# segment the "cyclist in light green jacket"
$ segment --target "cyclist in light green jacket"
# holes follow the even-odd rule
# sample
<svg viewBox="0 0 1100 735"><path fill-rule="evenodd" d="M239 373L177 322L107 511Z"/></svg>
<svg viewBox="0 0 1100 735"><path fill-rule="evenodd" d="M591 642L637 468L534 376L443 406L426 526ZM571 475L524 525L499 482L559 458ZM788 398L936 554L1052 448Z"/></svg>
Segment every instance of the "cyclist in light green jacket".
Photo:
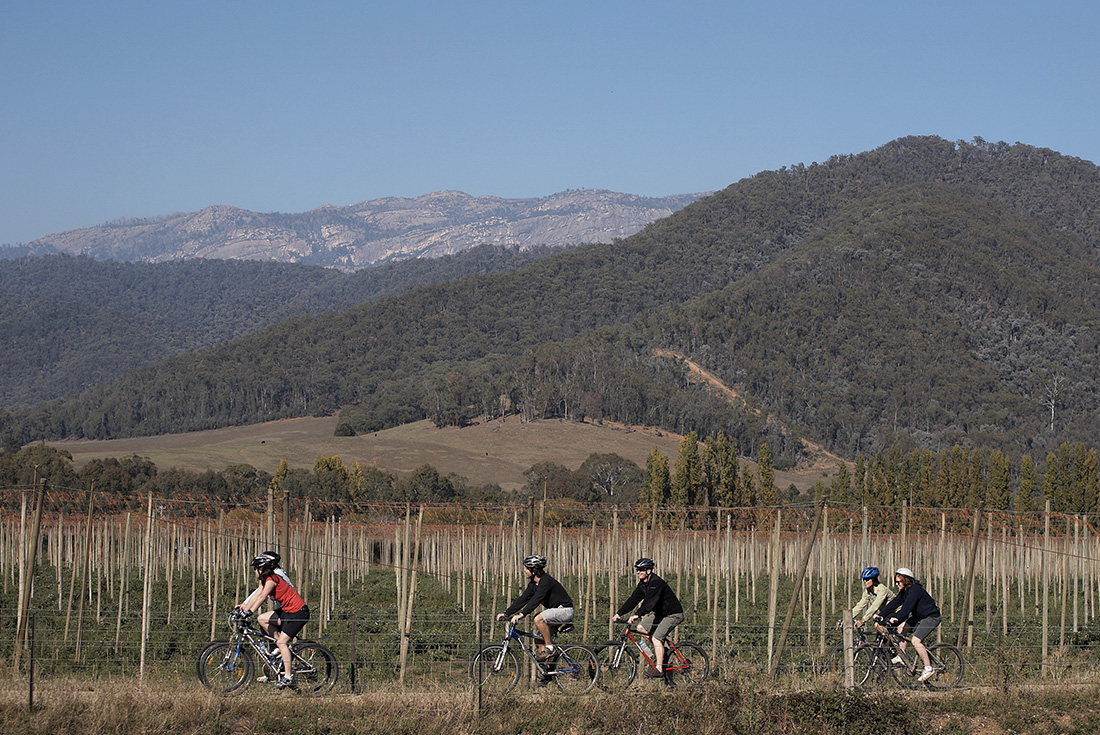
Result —
<svg viewBox="0 0 1100 735"><path fill-rule="evenodd" d="M856 627L861 627L875 615L891 597L889 588L879 580L880 569L872 566L864 569L861 574L865 592L852 611L853 620Z"/></svg>

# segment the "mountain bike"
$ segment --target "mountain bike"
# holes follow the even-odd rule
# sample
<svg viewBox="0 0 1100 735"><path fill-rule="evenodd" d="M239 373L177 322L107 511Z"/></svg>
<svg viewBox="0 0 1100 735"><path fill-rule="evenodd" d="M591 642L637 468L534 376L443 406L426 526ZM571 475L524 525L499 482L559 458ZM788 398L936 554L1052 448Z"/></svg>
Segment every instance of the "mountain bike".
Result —
<svg viewBox="0 0 1100 735"><path fill-rule="evenodd" d="M923 682L917 680L923 672L924 662L911 645L903 652L898 644L908 638L887 628L884 633L878 633L874 643L862 645L854 651L855 684L857 688L866 689L879 685L885 678L887 671L899 686L906 688L917 688L923 685L932 690L945 690L955 686L962 680L965 666L961 652L953 644L939 643L926 646L934 673L931 678ZM900 657L902 664L893 663L893 657Z"/></svg>
<svg viewBox="0 0 1100 735"><path fill-rule="evenodd" d="M652 635L632 629L626 620L619 620L615 623L625 626L619 640L609 641L597 647L596 652L600 667L599 687L605 691L616 692L624 690L638 677L639 653L651 669L656 670L652 648ZM679 682L686 684L695 684L706 679L709 674L709 659L702 646L691 642L674 643L667 638L664 642L665 651L664 680L667 685L674 685Z"/></svg>
<svg viewBox="0 0 1100 735"><path fill-rule="evenodd" d="M844 670L844 661L841 655L844 649L844 644L842 640L833 646L829 651L826 657L819 665L819 673L832 674L843 676ZM853 651L867 642L866 632L864 626L853 626ZM843 621L836 623L836 630L843 630Z"/></svg>
<svg viewBox="0 0 1100 735"><path fill-rule="evenodd" d="M581 644L555 645L554 655L546 661L539 661L535 655L535 645L542 642L542 635L521 630L511 623L502 643L484 646L472 656L469 671L471 680L485 692L502 694L515 688L520 678L521 666L515 650L516 645L537 667L536 679L538 687L552 685L556 690L573 693L582 693L591 690L600 676L600 667L594 651L589 647ZM575 628L571 623L558 626L551 625L551 641L556 643L556 634L569 632ZM525 639L531 639L531 645Z"/></svg>
<svg viewBox="0 0 1100 735"><path fill-rule="evenodd" d="M196 667L198 678L206 686L217 693L232 694L243 692L252 682L255 669L253 654L261 661L262 674L259 680L274 686L283 670L283 662L274 638L253 627L250 621L232 611L229 615L230 639L208 643L199 654ZM334 686L338 673L338 664L332 652L317 642L301 639L290 644L294 682L293 689L304 694L315 695L327 692Z"/></svg>

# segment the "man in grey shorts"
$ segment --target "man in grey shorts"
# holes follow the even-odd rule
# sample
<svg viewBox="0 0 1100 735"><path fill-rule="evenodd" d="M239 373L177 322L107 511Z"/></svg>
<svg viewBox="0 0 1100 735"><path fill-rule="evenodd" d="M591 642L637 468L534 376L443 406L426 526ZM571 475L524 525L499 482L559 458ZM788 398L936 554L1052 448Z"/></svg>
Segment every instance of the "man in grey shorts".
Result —
<svg viewBox="0 0 1100 735"><path fill-rule="evenodd" d="M540 634L545 645L539 645L535 657L540 661L549 660L555 652L550 626L559 627L574 620L574 603L569 595L558 581L545 572L547 562L546 558L539 555L530 555L523 560L523 568L528 584L524 591L504 612L497 615L498 621L509 617L513 624L532 612L541 604L546 608L534 618L534 625Z"/></svg>
<svg viewBox="0 0 1100 735"><path fill-rule="evenodd" d="M651 678L664 678L665 647L664 642L671 631L684 620L683 607L669 585L655 573L655 562L647 557L635 561L634 568L638 582L636 589L619 609L612 619L616 621L638 606L637 612L629 617L628 623L638 622L637 629L641 632L652 634L654 653L654 668L646 670L645 676Z"/></svg>
<svg viewBox="0 0 1100 735"><path fill-rule="evenodd" d="M902 635L910 634L915 651L919 654L924 664L924 669L918 681L924 682L935 674L927 650L923 642L941 624L941 612L934 600L915 577L914 573L908 568L902 567L895 572L894 580L899 589L899 593L883 607L875 619L887 621L889 625L896 625L898 633ZM906 642L902 641L899 645L904 652ZM902 663L899 656L892 663ZM876 629L883 630L882 625L876 625Z"/></svg>

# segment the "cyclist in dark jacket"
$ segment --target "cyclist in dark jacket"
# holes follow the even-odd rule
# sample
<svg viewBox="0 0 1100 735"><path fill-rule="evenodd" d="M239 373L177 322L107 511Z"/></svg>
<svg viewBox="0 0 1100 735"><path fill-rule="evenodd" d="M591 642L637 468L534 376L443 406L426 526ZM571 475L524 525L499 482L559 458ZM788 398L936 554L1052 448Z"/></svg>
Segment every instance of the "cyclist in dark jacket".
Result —
<svg viewBox="0 0 1100 735"><path fill-rule="evenodd" d="M612 619L617 620L638 606L637 612L629 617L628 624L642 618L636 627L640 632L651 633L654 651L654 669L645 671L645 676L655 678L664 676L665 640L672 629L683 621L684 615L681 603L666 581L655 574L655 562L651 559L643 558L634 563L634 567L638 581L635 590L619 609Z"/></svg>
<svg viewBox="0 0 1100 735"><path fill-rule="evenodd" d="M551 624L556 627L574 621L574 602L558 581L545 572L547 561L544 556L532 555L525 558L523 564L524 573L529 582L526 588L503 613L498 614L497 619L502 621L508 616L513 624L532 612L541 604L545 609L533 619L535 626L542 638L544 645L538 645L535 657L540 661L546 661L554 655L554 646L550 630Z"/></svg>
<svg viewBox="0 0 1100 735"><path fill-rule="evenodd" d="M883 607L876 619L885 621L890 625L897 625L897 632L902 635L910 634L914 648L924 662L924 669L918 681L923 682L930 678L934 673L927 650L923 642L941 623L941 612L937 604L916 578L912 570L902 567L895 572L895 583L899 588L899 593ZM899 645L903 652L907 644L903 640ZM892 663L902 663L901 657L896 657ZM875 625L882 632L882 625Z"/></svg>

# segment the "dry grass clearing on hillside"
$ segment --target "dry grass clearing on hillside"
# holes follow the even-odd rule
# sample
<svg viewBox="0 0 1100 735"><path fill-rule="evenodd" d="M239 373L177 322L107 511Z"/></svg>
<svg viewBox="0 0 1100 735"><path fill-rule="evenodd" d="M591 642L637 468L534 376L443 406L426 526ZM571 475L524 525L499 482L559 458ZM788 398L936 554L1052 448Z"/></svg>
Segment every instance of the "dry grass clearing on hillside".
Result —
<svg viewBox="0 0 1100 735"><path fill-rule="evenodd" d="M230 465L243 463L273 473L284 458L291 466L312 469L317 456L339 455L345 464L371 464L396 474L407 474L428 463L444 474L456 473L477 484L497 483L505 490L517 489L525 483L524 472L537 462L552 461L575 469L593 452L618 454L643 466L654 445L664 454L675 457L681 437L661 432L555 420L524 423L515 417L462 428L436 428L427 420L353 438L334 436L336 417L295 419L183 434L104 441L70 441L50 443L71 453L77 466L93 458L139 455L151 458L160 468L177 467L196 471L221 470Z"/></svg>
<svg viewBox="0 0 1100 735"><path fill-rule="evenodd" d="M272 474L284 458L290 466L312 469L317 456L338 455L347 466L357 462L404 476L427 463L445 475L452 473L468 478L474 484L498 484L503 490L516 490L526 483L523 473L538 462L551 461L576 470L591 453L616 453L644 467L653 446L674 461L682 437L651 428L549 420L522 423L516 416L461 428L438 428L426 420L354 438L333 436L337 417L293 419L192 433L102 441L87 440L48 442L71 453L78 467L95 458L137 455L150 458L160 468L176 467L193 471L222 470L233 464L248 464ZM832 477L834 465L819 462L817 466L793 472L777 472L777 484L784 488L792 483L804 490L812 487L815 479Z"/></svg>

